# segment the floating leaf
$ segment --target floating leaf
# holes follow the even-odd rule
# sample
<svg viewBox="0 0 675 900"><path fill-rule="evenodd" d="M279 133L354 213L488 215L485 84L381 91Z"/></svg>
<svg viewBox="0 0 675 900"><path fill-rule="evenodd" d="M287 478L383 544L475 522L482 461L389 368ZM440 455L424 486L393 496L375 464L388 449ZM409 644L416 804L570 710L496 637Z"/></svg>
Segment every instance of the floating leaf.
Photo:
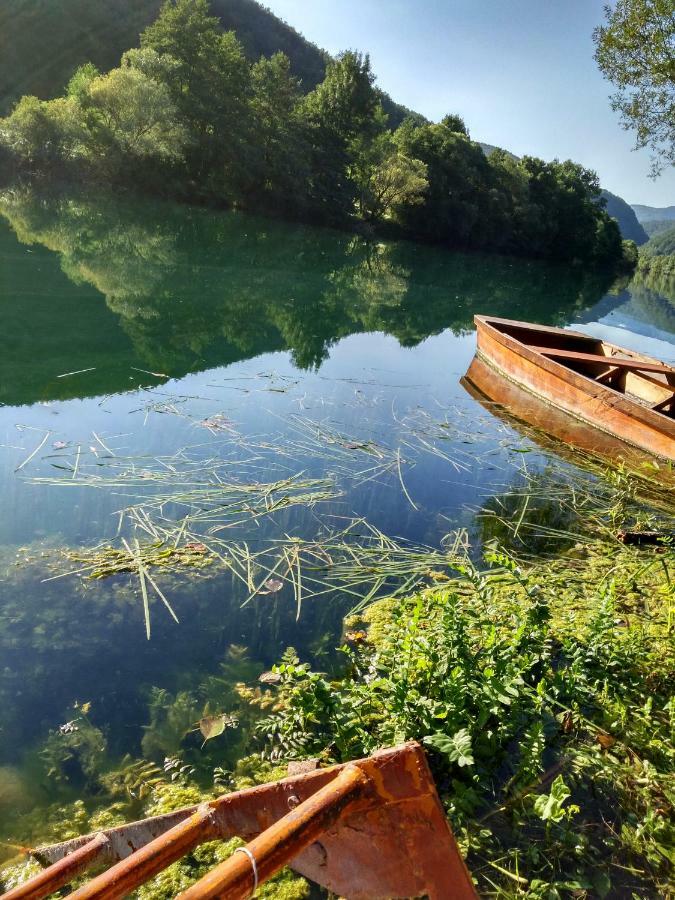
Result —
<svg viewBox="0 0 675 900"><path fill-rule="evenodd" d="M199 720L199 729L204 739L204 743L220 735L229 727L235 727L238 723L236 719L226 714L220 714L218 715L208 716L204 717Z"/></svg>

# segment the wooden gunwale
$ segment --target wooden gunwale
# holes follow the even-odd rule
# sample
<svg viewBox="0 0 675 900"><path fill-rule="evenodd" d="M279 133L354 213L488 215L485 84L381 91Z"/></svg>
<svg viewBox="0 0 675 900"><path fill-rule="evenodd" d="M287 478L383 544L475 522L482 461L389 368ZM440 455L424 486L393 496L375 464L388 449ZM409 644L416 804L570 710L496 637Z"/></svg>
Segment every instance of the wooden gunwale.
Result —
<svg viewBox="0 0 675 900"><path fill-rule="evenodd" d="M609 370L617 359L629 362L635 360L637 370L641 362L665 371L667 382L657 383L665 390L675 390L675 370L647 357L604 342L578 332L487 316L476 316L477 336L477 355L500 377L510 380L554 407L562 410L585 424L619 438L623 442L669 460L675 460L675 419L628 396L608 383L596 380L541 352L518 337L506 332L523 330L533 336L538 348L544 344L544 335L553 338L550 349L560 349L561 343L574 344L580 349L599 348L610 353L606 357L606 365ZM602 366L605 360L601 358L590 361L580 360L586 364Z"/></svg>

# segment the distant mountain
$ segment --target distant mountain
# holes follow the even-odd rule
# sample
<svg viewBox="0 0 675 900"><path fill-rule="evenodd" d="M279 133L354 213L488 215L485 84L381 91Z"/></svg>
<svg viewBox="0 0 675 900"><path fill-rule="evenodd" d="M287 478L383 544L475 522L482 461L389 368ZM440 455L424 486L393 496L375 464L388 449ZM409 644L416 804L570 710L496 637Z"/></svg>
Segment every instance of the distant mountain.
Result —
<svg viewBox="0 0 675 900"><path fill-rule="evenodd" d="M638 220L634 211L628 203L621 198L603 189L602 196L606 202L606 209L609 215L617 220L623 239L632 240L638 245L645 244L648 240L648 236Z"/></svg>
<svg viewBox="0 0 675 900"><path fill-rule="evenodd" d="M138 45L140 32L155 19L163 0L1 0L0 5L0 116L6 115L21 96L31 93L45 100L60 95L77 66L90 60L104 72L117 65L123 51ZM323 78L329 55L254 0L210 0L211 12L220 19L224 30L235 30L251 61L281 50L289 57L294 74L300 79L304 90L309 93ZM381 92L381 100L392 127L396 127L409 114L424 119Z"/></svg>
<svg viewBox="0 0 675 900"><path fill-rule="evenodd" d="M636 215L639 222L643 223L646 222L662 220L675 220L675 206L670 206L662 208L657 208L633 203L632 208Z"/></svg>

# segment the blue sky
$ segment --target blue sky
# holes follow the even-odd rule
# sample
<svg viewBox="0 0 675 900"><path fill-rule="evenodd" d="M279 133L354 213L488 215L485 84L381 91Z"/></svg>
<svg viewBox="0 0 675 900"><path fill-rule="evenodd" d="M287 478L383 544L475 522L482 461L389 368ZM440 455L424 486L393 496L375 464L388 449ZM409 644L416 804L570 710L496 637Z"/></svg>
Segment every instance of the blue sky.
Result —
<svg viewBox="0 0 675 900"><path fill-rule="evenodd" d="M379 85L398 101L436 121L449 111L462 114L474 139L504 147L519 155L528 153L545 159L570 158L598 171L603 186L632 203L662 206L675 204L675 170L671 168L654 182L649 177L649 152L633 152L633 135L623 130L608 101L612 86L601 77L593 58L592 29L603 20L603 0L365 0L264 0L265 5L312 41L332 53L351 48L369 51Z"/></svg>

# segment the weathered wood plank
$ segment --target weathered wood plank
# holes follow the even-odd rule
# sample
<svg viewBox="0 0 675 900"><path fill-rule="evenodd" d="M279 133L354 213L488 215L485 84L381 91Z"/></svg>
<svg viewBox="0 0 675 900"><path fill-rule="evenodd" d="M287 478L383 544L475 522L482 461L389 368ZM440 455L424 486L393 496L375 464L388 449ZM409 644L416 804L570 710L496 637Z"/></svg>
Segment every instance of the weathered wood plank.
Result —
<svg viewBox="0 0 675 900"><path fill-rule="evenodd" d="M637 371L656 372L675 376L675 368L638 359L631 359L614 356L605 356L601 354L593 354L538 346L526 345L532 350L548 357L572 361L596 363Z"/></svg>

